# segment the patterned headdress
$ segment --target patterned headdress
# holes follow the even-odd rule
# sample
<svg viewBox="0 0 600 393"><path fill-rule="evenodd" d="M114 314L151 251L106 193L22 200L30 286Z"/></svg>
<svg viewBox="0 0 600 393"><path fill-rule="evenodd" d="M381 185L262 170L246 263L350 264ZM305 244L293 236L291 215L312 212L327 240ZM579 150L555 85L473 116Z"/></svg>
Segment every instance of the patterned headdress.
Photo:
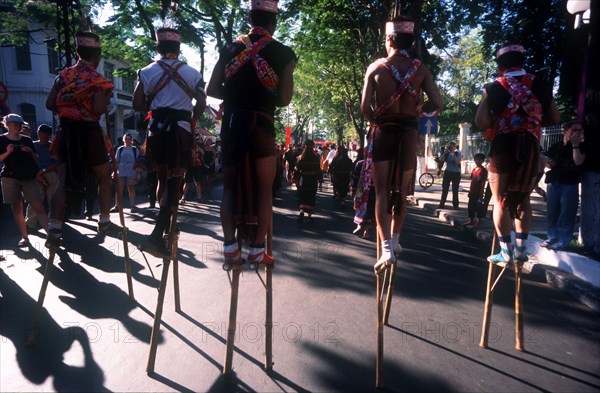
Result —
<svg viewBox="0 0 600 393"><path fill-rule="evenodd" d="M507 45L499 49L496 53L496 59L497 59L501 56L509 52L517 52L524 53L524 48L522 45L518 44L510 44L512 45Z"/></svg>
<svg viewBox="0 0 600 393"><path fill-rule="evenodd" d="M81 35L79 36L75 36L76 47L79 48L100 48L101 46L99 38L91 36L85 36Z"/></svg>
<svg viewBox="0 0 600 393"><path fill-rule="evenodd" d="M250 0L250 10L259 10L273 13L277 13L277 6L278 0Z"/></svg>
<svg viewBox="0 0 600 393"><path fill-rule="evenodd" d="M414 28L414 21L391 21L386 23L386 35L399 34L413 34Z"/></svg>
<svg viewBox="0 0 600 393"><path fill-rule="evenodd" d="M181 41L181 34L175 30L170 28L160 28L162 29L158 29L156 34L158 43L159 42L167 42L165 41L180 43Z"/></svg>

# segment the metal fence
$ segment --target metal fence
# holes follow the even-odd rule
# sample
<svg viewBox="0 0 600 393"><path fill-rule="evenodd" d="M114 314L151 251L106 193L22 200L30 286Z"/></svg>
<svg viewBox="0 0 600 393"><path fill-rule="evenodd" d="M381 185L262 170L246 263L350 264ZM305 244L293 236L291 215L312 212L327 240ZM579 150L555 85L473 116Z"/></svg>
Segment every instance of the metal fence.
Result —
<svg viewBox="0 0 600 393"><path fill-rule="evenodd" d="M462 148L463 159L468 160L472 160L474 155L478 153L488 154L490 142L484 138L482 133L478 133L467 136L467 146ZM561 124L550 127L543 127L541 135L540 143L542 151L546 151L551 145L563 139L562 128ZM431 156L440 155L448 143L452 141L459 142L459 135L442 135L430 137L430 152Z"/></svg>

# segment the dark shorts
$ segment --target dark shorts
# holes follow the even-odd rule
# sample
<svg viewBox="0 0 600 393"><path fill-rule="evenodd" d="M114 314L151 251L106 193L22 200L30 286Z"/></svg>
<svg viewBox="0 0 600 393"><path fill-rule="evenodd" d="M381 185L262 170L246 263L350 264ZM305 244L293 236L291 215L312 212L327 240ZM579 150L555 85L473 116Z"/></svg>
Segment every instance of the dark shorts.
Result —
<svg viewBox="0 0 600 393"><path fill-rule="evenodd" d="M539 164L538 161L540 148L539 142L531 132L510 132L498 134L493 140L491 144L489 153L490 161L488 168L489 172L500 174L516 174L521 168L521 171L537 173Z"/></svg>
<svg viewBox="0 0 600 393"><path fill-rule="evenodd" d="M401 170L412 170L416 168L416 152L418 137L418 125L415 119L411 118L395 118L381 120L378 125L371 128L373 145L373 149L372 153L374 162L394 160L398 156Z"/></svg>
<svg viewBox="0 0 600 393"><path fill-rule="evenodd" d="M222 141L222 162L225 167L240 164L244 158L245 154L249 153L251 159L262 158L277 155L278 153L276 149L274 125L271 119L255 111L242 109L238 109L234 111L226 111L223 117L221 132L220 136Z"/></svg>
<svg viewBox="0 0 600 393"><path fill-rule="evenodd" d="M147 146L151 158L156 165L167 165L168 169L181 168L187 168L191 159L192 151L193 139L191 131L191 119L186 112L178 111L161 110L157 111L153 111L153 117L149 123L149 134L147 142Z"/></svg>
<svg viewBox="0 0 600 393"><path fill-rule="evenodd" d="M85 183L86 172L93 167L104 164L108 162L108 155L105 145L103 131L98 122L73 121L65 118L60 118L60 129L55 140L59 163L66 163L66 179L68 187L75 190L82 190Z"/></svg>
<svg viewBox="0 0 600 393"><path fill-rule="evenodd" d="M202 171L203 166L189 166L186 170L185 177L185 181L186 183L199 182L201 181Z"/></svg>

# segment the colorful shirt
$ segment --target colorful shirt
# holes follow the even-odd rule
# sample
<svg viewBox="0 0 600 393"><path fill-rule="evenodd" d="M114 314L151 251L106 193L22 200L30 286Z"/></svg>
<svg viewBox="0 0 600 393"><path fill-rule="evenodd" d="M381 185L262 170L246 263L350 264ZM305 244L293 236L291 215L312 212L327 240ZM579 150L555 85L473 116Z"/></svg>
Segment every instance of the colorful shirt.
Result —
<svg viewBox="0 0 600 393"><path fill-rule="evenodd" d="M57 96L56 101L57 110L60 117L78 121L88 121L97 122L103 114L94 114L93 107L94 95L101 90L107 90L112 92L114 85L102 75L90 64L80 59L75 66L70 67L63 69L57 77L57 82L60 89Z"/></svg>

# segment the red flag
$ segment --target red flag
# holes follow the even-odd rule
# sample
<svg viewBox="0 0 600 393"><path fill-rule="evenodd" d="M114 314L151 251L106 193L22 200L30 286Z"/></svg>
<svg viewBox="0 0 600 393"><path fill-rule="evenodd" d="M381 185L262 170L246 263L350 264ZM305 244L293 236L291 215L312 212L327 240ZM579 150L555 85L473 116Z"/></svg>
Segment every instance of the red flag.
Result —
<svg viewBox="0 0 600 393"><path fill-rule="evenodd" d="M285 144L286 149L288 148L291 142L291 128L290 126L286 126L285 129L286 133Z"/></svg>

